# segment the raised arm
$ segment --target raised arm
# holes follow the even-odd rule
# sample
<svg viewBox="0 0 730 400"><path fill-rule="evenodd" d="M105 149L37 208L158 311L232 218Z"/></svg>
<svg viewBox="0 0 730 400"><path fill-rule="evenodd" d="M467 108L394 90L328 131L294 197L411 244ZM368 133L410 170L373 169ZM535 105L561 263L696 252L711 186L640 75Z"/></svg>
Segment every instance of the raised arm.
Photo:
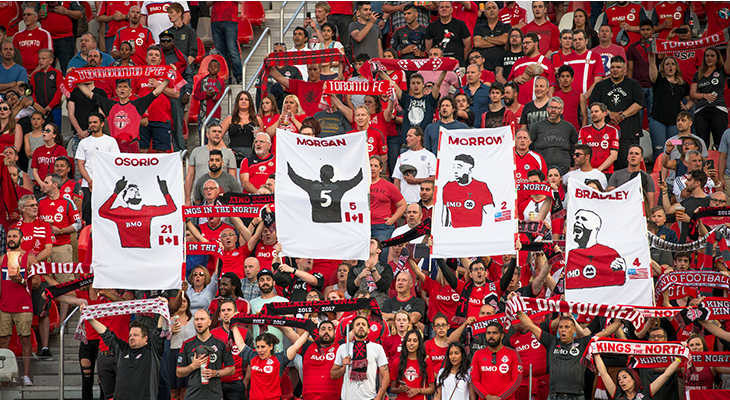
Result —
<svg viewBox="0 0 730 400"><path fill-rule="evenodd" d="M165 79L162 83L157 86L152 93L157 97L161 94L167 89L169 84L169 80ZM179 92L177 92L178 94L179 96Z"/></svg>
<svg viewBox="0 0 730 400"><path fill-rule="evenodd" d="M651 383L650 388L650 392L652 395L658 392L670 377L675 374L676 371L682 362L681 358L677 357L670 366L666 368L664 372Z"/></svg>
<svg viewBox="0 0 730 400"><path fill-rule="evenodd" d="M597 372L600 376L604 384L607 391L613 399L616 391L616 385L613 381L611 377L608 373L605 365L600 355L601 354L594 354L594 363L596 367Z"/></svg>
<svg viewBox="0 0 730 400"><path fill-rule="evenodd" d="M426 281L426 276L421 270L418 266L415 261L412 257L408 257L408 264L413 274L417 277L418 281L422 283Z"/></svg>
<svg viewBox="0 0 730 400"><path fill-rule="evenodd" d="M289 360L293 360L299 350L306 342L309 337L309 332L305 332L294 342L293 342L291 346L287 348L286 355Z"/></svg>
<svg viewBox="0 0 730 400"><path fill-rule="evenodd" d="M433 87L435 88L440 88L445 78L448 71L444 70L445 71L442 71ZM431 95L435 98L434 99L438 100L440 96L440 91L438 90L432 90L432 91ZM464 54L468 54L468 51L467 53Z"/></svg>
<svg viewBox="0 0 730 400"><path fill-rule="evenodd" d="M289 90L289 85L290 83L289 78L284 77L275 67L270 67L269 69L271 77L285 89Z"/></svg>

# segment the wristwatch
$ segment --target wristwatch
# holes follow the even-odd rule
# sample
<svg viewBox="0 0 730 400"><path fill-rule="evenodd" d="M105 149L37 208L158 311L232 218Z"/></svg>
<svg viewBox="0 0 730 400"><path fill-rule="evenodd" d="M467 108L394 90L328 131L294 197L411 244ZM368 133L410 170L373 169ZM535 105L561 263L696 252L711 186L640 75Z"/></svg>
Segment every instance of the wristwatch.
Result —
<svg viewBox="0 0 730 400"><path fill-rule="evenodd" d="M216 372L215 377L219 377L219 370L216 370Z"/></svg>

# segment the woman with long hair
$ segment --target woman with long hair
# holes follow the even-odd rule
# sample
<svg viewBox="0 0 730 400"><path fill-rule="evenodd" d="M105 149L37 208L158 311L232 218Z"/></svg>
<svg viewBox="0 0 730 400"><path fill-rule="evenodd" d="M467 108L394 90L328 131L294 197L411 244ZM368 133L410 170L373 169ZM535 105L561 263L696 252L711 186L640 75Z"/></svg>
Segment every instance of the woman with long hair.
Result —
<svg viewBox="0 0 730 400"><path fill-rule="evenodd" d="M449 318L439 312L432 318L430 318L435 335L433 338L425 342L425 346L426 352L433 364L433 368L434 372L438 372L441 368L444 361L447 355L448 345L448 333L450 326Z"/></svg>
<svg viewBox="0 0 730 400"><path fill-rule="evenodd" d="M447 355L444 360L442 368L437 373L436 384L434 400L470 400L470 383L471 379L469 371L471 363L469 361L465 346L459 342L451 342L447 348Z"/></svg>
<svg viewBox="0 0 730 400"><path fill-rule="evenodd" d="M16 123L15 119L12 113L12 106L6 101L2 101L0 104L0 147L4 148L8 146L14 146L19 152L23 141L23 134L22 127Z"/></svg>
<svg viewBox="0 0 730 400"><path fill-rule="evenodd" d="M187 277L188 287L186 293L189 298L190 305L189 308L193 314L200 309L207 309L211 302L215 296L218 289L218 275L217 271L211 276L207 268L203 265L196 265Z"/></svg>
<svg viewBox="0 0 730 400"><path fill-rule="evenodd" d="M275 98L272 94L268 94L267 96L262 99L260 104L259 111L257 118L259 122L259 126L264 130L270 126L274 124L279 117L279 109Z"/></svg>
<svg viewBox="0 0 730 400"><path fill-rule="evenodd" d="M594 354L594 361L597 371L601 378L605 386L606 390L613 400L635 400L650 399L665 383L676 371L681 363L681 358L676 358L669 367L667 367L663 373L647 386L642 385L641 379L635 370L628 368L623 368L619 370L617 377L617 383L614 382L608 372L604 363L601 358L600 354Z"/></svg>
<svg viewBox="0 0 730 400"><path fill-rule="evenodd" d="M684 378L686 397L688 400L690 397L690 391L695 390L710 390L714 389L714 382L715 378L718 373L726 374L730 373L730 367L712 367L714 366L696 367L694 365L684 371ZM703 337L696 333L691 333L687 340L687 345L692 353L701 352L708 352L708 347L706 342Z"/></svg>
<svg viewBox="0 0 730 400"><path fill-rule="evenodd" d="M391 375L391 393L398 394L396 400L425 400L427 395L432 394L435 389L433 368L431 360L427 358L421 331L415 330L410 330L406 334L402 344L402 348L400 358L391 363L390 367Z"/></svg>
<svg viewBox="0 0 730 400"><path fill-rule="evenodd" d="M393 326L390 327L391 335L382 340L382 345L388 358L389 363L398 358L402 349L402 343L407 332L414 329L414 327L411 321L409 312L404 310L400 310L395 313L394 318Z"/></svg>
<svg viewBox="0 0 730 400"><path fill-rule="evenodd" d="M30 119L32 130L24 135L24 149L26 156L30 159L32 159L33 153L36 149L44 145L43 134L43 130L44 118L42 112L36 111L31 114Z"/></svg>
<svg viewBox="0 0 730 400"><path fill-rule="evenodd" d="M47 175L54 172L54 164L57 157L62 156L67 156L67 152L63 144L63 139L59 127L53 123L45 124L43 131L43 137L44 145L36 149L33 154L31 166L34 178L38 189L42 189L42 183Z"/></svg>
<svg viewBox="0 0 730 400"><path fill-rule="evenodd" d="M247 157L251 154L254 138L257 133L262 130L255 108L254 102L251 95L246 91L240 91L236 97L232 113L223 120L221 124L224 133L228 132L230 140L229 146L236 156L237 165L240 165L243 159Z"/></svg>
<svg viewBox="0 0 730 400"><path fill-rule="evenodd" d="M296 95L290 94L284 98L282 110L278 120L266 128L266 131L272 139L275 137L277 129L287 130L295 133L299 133L302 122L307 116L301 106L298 98ZM275 148L272 142L272 150Z"/></svg>
<svg viewBox="0 0 730 400"><path fill-rule="evenodd" d="M594 29L590 22L590 20L585 10L579 8L574 11L573 20L572 30L574 31L580 29L584 30L587 34L587 38L586 49L591 49L599 45L599 38L597 33Z"/></svg>
<svg viewBox="0 0 730 400"><path fill-rule="evenodd" d="M690 85L683 80L679 63L675 57L667 55L656 69L656 53L649 53L649 77L652 82L654 105L649 125L649 129L653 148L652 159L656 160L663 150L667 139L678 134L676 123L677 115L682 111L686 111L694 105L694 101L690 99Z"/></svg>
<svg viewBox="0 0 730 400"><path fill-rule="evenodd" d="M184 342L197 335L190 307L191 302L186 292L182 291L177 292L182 296L182 302L177 312L171 316L172 324L170 328L171 335L170 340L170 365L176 365L178 356ZM185 393L188 385L188 377L178 378L173 367L168 378L171 386L171 398L179 400L184 400Z"/></svg>
<svg viewBox="0 0 730 400"><path fill-rule="evenodd" d="M690 97L697 102L693 121L696 134L703 139L709 150L710 146L710 133L717 148L720 143L721 138L728 124L728 112L726 103L723 95L727 80L727 76L730 72L730 63L725 63L719 49L715 47L711 47L705 50L702 63L691 84ZM730 46L728 46L727 55L730 55Z"/></svg>
<svg viewBox="0 0 730 400"><path fill-rule="evenodd" d="M407 207L407 203L398 189L390 182L380 177L384 166L381 157L377 156L371 156L369 162L371 175L370 194L371 228L371 237L374 237L381 241L391 238L395 227L395 223L404 213ZM386 261L387 253L383 252L380 258L382 262Z"/></svg>
<svg viewBox="0 0 730 400"><path fill-rule="evenodd" d="M336 270L336 277L337 281L332 285L329 286L324 289L324 293L326 297L329 297L329 293L332 291L339 291L344 293L345 298L349 299L351 297L347 291L347 277L350 269L350 265L344 262L340 263Z"/></svg>

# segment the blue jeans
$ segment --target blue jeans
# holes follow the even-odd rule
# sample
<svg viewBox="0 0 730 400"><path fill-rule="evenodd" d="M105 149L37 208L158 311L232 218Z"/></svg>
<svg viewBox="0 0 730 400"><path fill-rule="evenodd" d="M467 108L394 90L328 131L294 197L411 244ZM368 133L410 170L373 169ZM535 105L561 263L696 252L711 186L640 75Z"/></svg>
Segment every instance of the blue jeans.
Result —
<svg viewBox="0 0 730 400"><path fill-rule="evenodd" d="M181 93L177 99L170 99L173 122L172 141L174 151L181 151L186 148L185 144L183 128L184 122L184 107L182 103L182 98L183 94Z"/></svg>
<svg viewBox="0 0 730 400"><path fill-rule="evenodd" d="M401 139L400 134L396 136L391 136L387 138L388 156L388 172L389 176L392 176L398 158L401 152Z"/></svg>
<svg viewBox="0 0 730 400"><path fill-rule="evenodd" d="M237 39L238 31L238 23L230 21L211 22L212 34L215 47L227 61L231 76L235 77L238 82L241 83L242 73L242 64L239 44Z"/></svg>
<svg viewBox="0 0 730 400"><path fill-rule="evenodd" d="M648 121L651 122L652 120L651 116L652 112L653 98L653 89L651 88L645 88L641 89L643 90L645 98L646 106L646 110L648 117ZM643 126L643 121L644 111L643 108L641 112L640 110L641 123Z"/></svg>
<svg viewBox="0 0 730 400"><path fill-rule="evenodd" d="M165 152L171 149L171 124L168 122L164 122L150 121L146 127L140 126L139 145L140 149L150 149L150 141L152 141L152 149Z"/></svg>
<svg viewBox="0 0 730 400"><path fill-rule="evenodd" d="M52 39L55 56L59 63L61 72L65 76L68 64L75 54L75 42L72 36L69 37L56 39Z"/></svg>
<svg viewBox="0 0 730 400"><path fill-rule="evenodd" d="M390 239L395 229L395 225L388 225L384 223L382 224L375 224L371 225L371 237L376 238L382 242L383 240ZM384 248L379 258L380 262L384 264L387 262L387 252Z"/></svg>
<svg viewBox="0 0 730 400"><path fill-rule="evenodd" d="M116 36L112 36L110 37L106 37L105 40L106 49L106 53L111 55L113 44L115 37Z"/></svg>
<svg viewBox="0 0 730 400"><path fill-rule="evenodd" d="M54 122L61 130L62 126L62 110L59 106L59 108L52 109L50 114L53 118Z"/></svg>
<svg viewBox="0 0 730 400"><path fill-rule="evenodd" d="M170 347L170 340L165 340L163 354L160 360L159 380L158 385L158 395L157 400L171 400L170 391L171 386L168 378L171 372L170 371L171 368L176 368L176 366L171 366L169 361Z"/></svg>
<svg viewBox="0 0 730 400"><path fill-rule="evenodd" d="M652 159L656 160L658 156L662 153L666 141L671 137L678 134L678 130L676 125L666 125L658 121L651 119L649 122L649 130L653 149L652 154Z"/></svg>

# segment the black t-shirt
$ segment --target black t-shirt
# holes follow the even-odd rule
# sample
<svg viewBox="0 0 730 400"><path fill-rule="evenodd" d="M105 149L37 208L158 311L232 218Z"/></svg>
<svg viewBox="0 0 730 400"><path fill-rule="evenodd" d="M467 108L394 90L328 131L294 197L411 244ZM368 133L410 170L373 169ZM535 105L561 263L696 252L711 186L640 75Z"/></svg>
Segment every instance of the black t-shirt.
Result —
<svg viewBox="0 0 730 400"><path fill-rule="evenodd" d="M708 77L702 76L700 77L699 72L695 73L692 83L697 83L697 93L713 93L718 95L717 99L711 103L704 99L700 99L696 104L696 110L709 106L722 107L726 107L724 96L723 96L725 85L727 81L727 76L723 67L718 67Z"/></svg>
<svg viewBox="0 0 730 400"><path fill-rule="evenodd" d="M678 380L677 373L673 373L667 380L661 388L659 388L652 398L664 400L679 400ZM643 387L650 387L651 383L659 377L664 371L658 372L648 368L637 368ZM618 387L616 394L619 394ZM646 397L647 400L650 398Z"/></svg>
<svg viewBox="0 0 730 400"><path fill-rule="evenodd" d="M685 207L685 213L692 219L695 210L699 207L709 207L710 203L710 197L697 198L695 197L690 197L679 203ZM686 243L686 240L688 233L689 224L684 223L680 223L680 236L679 243Z"/></svg>
<svg viewBox="0 0 730 400"><path fill-rule="evenodd" d="M512 67L517 60L524 57L524 53L521 51L515 53L510 50L502 53L499 57L496 62L496 66L501 66L504 70L502 74L505 79L509 76L511 71Z"/></svg>
<svg viewBox="0 0 730 400"><path fill-rule="evenodd" d="M688 96L690 92L690 85L686 82L682 85L672 83L662 76L658 76L656 80L653 84L653 96L654 102L652 110L652 118L666 125L676 125L676 116L681 110L680 105L685 96Z"/></svg>
<svg viewBox="0 0 730 400"><path fill-rule="evenodd" d="M466 110L467 116L469 116L465 119L458 116L456 118L457 121L464 123L468 126L470 127L474 126L475 117L474 113L470 110Z"/></svg>
<svg viewBox="0 0 730 400"><path fill-rule="evenodd" d="M628 109L632 104L637 103L643 108L646 106L645 97L639 81L626 77L619 83L614 83L611 78L598 82L594 88L590 98L590 103L601 102L605 104L609 111L618 112L622 112ZM619 125L621 136L620 140L627 139L637 139L643 136L641 126L640 113L634 115L626 118ZM608 114L606 118L606 123L611 123Z"/></svg>
<svg viewBox="0 0 730 400"><path fill-rule="evenodd" d="M549 394L567 394L584 395L584 376L585 368L580 361L587 347L591 341L592 336L577 338L569 344L564 344L556 336L543 331L539 339L540 343L547 348L548 366L550 375L549 386Z"/></svg>
<svg viewBox="0 0 730 400"><path fill-rule="evenodd" d="M460 66L465 67L468 65L464 52L464 47L463 40L471 38L471 34L465 22L454 18L447 24L443 24L440 19L430 23L426 32L426 40L432 39L432 47L439 47L443 49L443 57L452 57L460 61Z"/></svg>
<svg viewBox="0 0 730 400"><path fill-rule="evenodd" d="M99 108L93 100L87 97L76 87L71 93L69 101L74 102L75 108L74 114L79 126L83 130L88 130L88 117L92 112L99 111ZM95 87L92 92L102 98L107 98L106 92L102 89ZM73 133L77 133L72 125L71 130L72 128Z"/></svg>
<svg viewBox="0 0 730 400"><path fill-rule="evenodd" d="M538 108L533 101L524 105L523 110L520 121L520 124L527 124L527 130L529 131L532 126L537 122L542 120L546 120L548 117L547 107L549 103L549 101L544 104L543 106Z"/></svg>
<svg viewBox="0 0 730 400"><path fill-rule="evenodd" d="M509 34L511 29L511 25L498 20L493 30L490 28L488 24L479 24L474 27L474 37L480 36L481 37L498 37L504 34ZM490 71L494 71L495 66L498 65L496 62L501 54L505 52L504 46L495 46L487 48L478 49L484 58L484 68Z"/></svg>
<svg viewBox="0 0 730 400"><path fill-rule="evenodd" d="M615 400L642 400L646 399L647 400L652 398L650 388L650 386L648 385L640 387L634 397L629 398L620 386L616 385L616 391L612 399ZM666 399L663 397L658 397L658 399Z"/></svg>
<svg viewBox="0 0 730 400"><path fill-rule="evenodd" d="M503 126L504 119L504 115L506 108L502 107L499 111L494 112L492 111L488 111L483 115L482 124L482 128L494 128Z"/></svg>
<svg viewBox="0 0 730 400"><path fill-rule="evenodd" d="M394 313L401 310L407 311L410 313L414 312L418 312L422 315L422 320L425 320L425 302L420 298L413 296L411 296L408 300L404 301L400 301L397 297L390 298L384 301L381 310L384 313Z"/></svg>
<svg viewBox="0 0 730 400"><path fill-rule="evenodd" d="M137 349L132 349L126 341L118 337L108 329L99 336L115 355L117 365L116 384L116 390L113 398L124 400L153 399L157 399L160 362L163 352L165 339L160 337L160 332L156 329L149 331L147 345Z"/></svg>
<svg viewBox="0 0 730 400"><path fill-rule="evenodd" d="M228 366L234 366L233 356L230 351L226 350L226 343L219 339L211 335L206 342L201 341L197 336L185 342L180 350L177 365L179 367L185 367L191 364L196 355L196 349L200 346L207 346L213 349L214 353L210 355L207 369L220 370ZM201 369L194 369L188 376L188 388L185 397L191 400L204 399L218 399L222 397L221 378L210 378L207 384L201 383Z"/></svg>
<svg viewBox="0 0 730 400"><path fill-rule="evenodd" d="M425 131L426 127L432 122L438 102L432 95L426 95L419 98L415 98L404 92L401 96L399 103L404 111L402 127L401 128L403 142L405 142L405 138L411 127L416 125L421 127Z"/></svg>
<svg viewBox="0 0 730 400"><path fill-rule="evenodd" d="M287 297L291 301L306 301L306 296L308 291L315 289L321 292L324 286L324 278L322 274L318 272L313 272L309 271L309 273L317 279L317 284L313 285L309 284L295 276L294 274L288 274L277 271L274 276L276 284L284 288L284 297Z"/></svg>

